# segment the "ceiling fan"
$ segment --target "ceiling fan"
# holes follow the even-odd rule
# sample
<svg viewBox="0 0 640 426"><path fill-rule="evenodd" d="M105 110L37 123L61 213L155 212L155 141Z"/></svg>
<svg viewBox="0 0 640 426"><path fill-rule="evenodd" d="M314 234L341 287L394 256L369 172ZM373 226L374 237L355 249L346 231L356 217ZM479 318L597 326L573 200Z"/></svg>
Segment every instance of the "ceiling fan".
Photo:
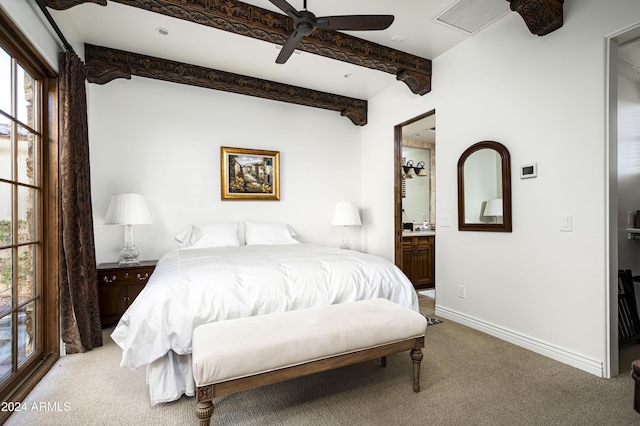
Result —
<svg viewBox="0 0 640 426"><path fill-rule="evenodd" d="M394 20L394 15L355 15L337 16L317 17L312 13L307 10L307 1L304 0L303 10L299 11L295 9L285 0L268 0L293 20L293 25L294 31L288 38L276 60L276 63L281 64L285 63L289 58L300 42L303 37L309 35L317 29L328 30L383 30L389 27Z"/></svg>

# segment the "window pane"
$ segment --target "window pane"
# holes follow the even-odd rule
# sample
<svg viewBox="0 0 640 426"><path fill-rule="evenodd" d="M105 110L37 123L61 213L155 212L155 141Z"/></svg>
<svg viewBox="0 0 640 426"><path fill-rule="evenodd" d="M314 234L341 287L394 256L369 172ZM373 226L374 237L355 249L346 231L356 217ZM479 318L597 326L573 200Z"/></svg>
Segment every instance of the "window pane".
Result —
<svg viewBox="0 0 640 426"><path fill-rule="evenodd" d="M20 366L26 358L28 358L35 350L35 325L34 316L35 302L31 302L24 307L19 309L17 313L18 329L18 365Z"/></svg>
<svg viewBox="0 0 640 426"><path fill-rule="evenodd" d="M17 114L17 119L21 122L28 125L29 127L34 128L34 119L33 115L34 111L34 105L33 103L34 99L35 81L32 76L27 73L19 64L17 70L17 105L18 109Z"/></svg>
<svg viewBox="0 0 640 426"><path fill-rule="evenodd" d="M24 183L35 185L37 184L36 177L33 169L39 166L36 162L37 157L36 144L34 143L36 136L25 128L18 126L18 181Z"/></svg>
<svg viewBox="0 0 640 426"><path fill-rule="evenodd" d="M10 133L11 125L9 120L5 117L0 115L0 178L8 179L12 179L12 174L11 161L12 157L11 148L11 140Z"/></svg>
<svg viewBox="0 0 640 426"><path fill-rule="evenodd" d="M11 108L11 58L6 51L0 48L0 109L9 115L12 115Z"/></svg>
<svg viewBox="0 0 640 426"><path fill-rule="evenodd" d="M7 316L0 318L0 380L3 380L12 373L12 330L11 314L7 315Z"/></svg>
<svg viewBox="0 0 640 426"><path fill-rule="evenodd" d="M36 190L32 188L18 186L18 243L32 242L38 240L35 231L36 216L35 203Z"/></svg>
<svg viewBox="0 0 640 426"><path fill-rule="evenodd" d="M0 315L11 309L12 305L12 249L4 249L0 251Z"/></svg>
<svg viewBox="0 0 640 426"><path fill-rule="evenodd" d="M20 304L34 295L35 283L35 245L28 245L18 247L18 304Z"/></svg>
<svg viewBox="0 0 640 426"><path fill-rule="evenodd" d="M8 245L12 243L12 192L13 185L4 182L0 182L0 246Z"/></svg>

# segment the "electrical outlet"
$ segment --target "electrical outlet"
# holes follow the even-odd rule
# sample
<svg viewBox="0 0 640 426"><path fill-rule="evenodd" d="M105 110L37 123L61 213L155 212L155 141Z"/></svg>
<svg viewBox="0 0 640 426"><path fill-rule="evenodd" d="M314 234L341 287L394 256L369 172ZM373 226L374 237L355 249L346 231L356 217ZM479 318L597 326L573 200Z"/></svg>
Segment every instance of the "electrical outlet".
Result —
<svg viewBox="0 0 640 426"><path fill-rule="evenodd" d="M461 298L466 298L466 287L462 285L459 285L458 288L458 297Z"/></svg>

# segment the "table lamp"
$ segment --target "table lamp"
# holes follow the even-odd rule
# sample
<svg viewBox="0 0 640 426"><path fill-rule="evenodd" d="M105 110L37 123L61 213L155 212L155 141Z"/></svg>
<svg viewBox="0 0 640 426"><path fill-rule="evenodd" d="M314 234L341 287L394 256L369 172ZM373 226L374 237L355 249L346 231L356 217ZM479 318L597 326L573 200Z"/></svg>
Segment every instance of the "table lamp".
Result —
<svg viewBox="0 0 640 426"><path fill-rule="evenodd" d="M336 205L332 221L332 225L344 226L344 234L343 239L340 245L340 249L349 249L351 248L348 237L348 226L357 226L361 225L360 217L357 208L353 202L344 201L346 202L340 202Z"/></svg>
<svg viewBox="0 0 640 426"><path fill-rule="evenodd" d="M119 254L120 258L119 265L139 265L139 251L135 248L133 233L133 225L151 224L152 221L148 207L143 196L139 194L125 193L121 194L112 194L105 218L104 224L113 225L125 225L125 234L124 247Z"/></svg>

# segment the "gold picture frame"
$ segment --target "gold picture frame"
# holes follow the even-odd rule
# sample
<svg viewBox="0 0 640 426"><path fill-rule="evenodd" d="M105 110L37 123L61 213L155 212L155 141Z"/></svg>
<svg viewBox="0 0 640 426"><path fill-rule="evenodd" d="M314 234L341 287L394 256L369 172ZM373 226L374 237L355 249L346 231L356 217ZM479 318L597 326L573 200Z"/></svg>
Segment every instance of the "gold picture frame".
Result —
<svg viewBox="0 0 640 426"><path fill-rule="evenodd" d="M220 157L221 165L221 200L280 200L279 179L279 151L226 147L221 147Z"/></svg>

